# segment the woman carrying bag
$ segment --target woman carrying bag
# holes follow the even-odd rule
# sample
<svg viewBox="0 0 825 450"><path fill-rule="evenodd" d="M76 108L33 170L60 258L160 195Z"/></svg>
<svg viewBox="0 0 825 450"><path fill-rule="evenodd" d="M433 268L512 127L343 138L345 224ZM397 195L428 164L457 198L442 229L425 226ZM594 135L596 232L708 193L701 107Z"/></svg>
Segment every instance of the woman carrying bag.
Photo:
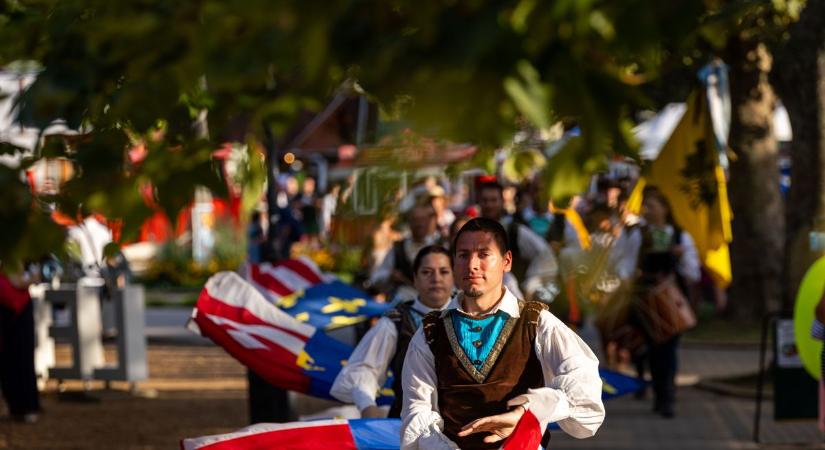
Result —
<svg viewBox="0 0 825 450"><path fill-rule="evenodd" d="M675 379L678 368L677 350L681 334L695 325L695 317L685 294L691 285L700 280L700 267L697 251L692 238L686 231L680 229L673 221L668 201L660 191L648 188L645 192L642 209L645 222L641 229L642 239L638 262L637 295L637 314L647 339L654 400L653 411L666 418L674 418L675 388Z"/></svg>

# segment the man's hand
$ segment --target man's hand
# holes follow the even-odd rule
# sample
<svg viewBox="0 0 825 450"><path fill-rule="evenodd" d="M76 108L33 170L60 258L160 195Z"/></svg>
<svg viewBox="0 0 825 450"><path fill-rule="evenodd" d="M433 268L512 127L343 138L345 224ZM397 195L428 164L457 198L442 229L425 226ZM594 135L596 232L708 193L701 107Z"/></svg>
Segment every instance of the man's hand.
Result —
<svg viewBox="0 0 825 450"><path fill-rule="evenodd" d="M387 416L382 409L375 405L372 405L365 408L361 411L361 418L384 418Z"/></svg>
<svg viewBox="0 0 825 450"><path fill-rule="evenodd" d="M519 406L514 409L506 413L482 418L476 420L466 425L459 431L458 436L462 437L481 432L488 432L491 433L482 440L486 443L494 443L506 439L513 431L516 425L521 418L525 411L525 407Z"/></svg>

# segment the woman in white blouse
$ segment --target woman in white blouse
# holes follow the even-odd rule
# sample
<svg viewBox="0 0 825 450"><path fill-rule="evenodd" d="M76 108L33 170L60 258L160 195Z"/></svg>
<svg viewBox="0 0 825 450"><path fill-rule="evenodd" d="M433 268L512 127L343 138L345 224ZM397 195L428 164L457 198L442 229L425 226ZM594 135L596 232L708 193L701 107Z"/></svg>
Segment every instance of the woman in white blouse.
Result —
<svg viewBox="0 0 825 450"><path fill-rule="evenodd" d="M346 403L354 403L364 418L384 417L387 413L376 405L376 395L385 382L390 369L394 376L393 389L396 399L389 412L389 417L399 417L401 405L401 369L409 342L425 315L432 311L445 309L450 300L454 287L451 253L440 245L431 245L421 249L413 262L413 282L419 296L414 300L401 303L387 313L376 324L363 338L334 382L331 393L337 399Z"/></svg>

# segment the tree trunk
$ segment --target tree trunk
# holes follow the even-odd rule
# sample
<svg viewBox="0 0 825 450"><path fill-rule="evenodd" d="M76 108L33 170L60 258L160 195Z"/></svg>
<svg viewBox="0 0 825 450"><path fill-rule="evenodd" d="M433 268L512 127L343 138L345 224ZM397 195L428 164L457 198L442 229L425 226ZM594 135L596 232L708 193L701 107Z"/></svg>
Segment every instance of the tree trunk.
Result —
<svg viewBox="0 0 825 450"><path fill-rule="evenodd" d="M735 155L731 160L730 169L729 196L733 213L731 253L733 278L729 293L729 314L738 319L760 318L764 313L779 309L784 220L782 199L779 188L778 147L773 131L773 111L775 104L775 95L768 81L772 57L763 43L735 36L728 42L726 60L730 67L730 83L732 112L729 144Z"/></svg>
<svg viewBox="0 0 825 450"><path fill-rule="evenodd" d="M791 185L787 200L785 244L786 248L783 278L783 306L786 311L791 311L801 280L808 268L823 252L810 248L809 237L812 231L825 231L825 0L809 0L798 22L790 27L790 39L777 51L777 63L771 74L771 79L788 111L793 133L791 149Z"/></svg>

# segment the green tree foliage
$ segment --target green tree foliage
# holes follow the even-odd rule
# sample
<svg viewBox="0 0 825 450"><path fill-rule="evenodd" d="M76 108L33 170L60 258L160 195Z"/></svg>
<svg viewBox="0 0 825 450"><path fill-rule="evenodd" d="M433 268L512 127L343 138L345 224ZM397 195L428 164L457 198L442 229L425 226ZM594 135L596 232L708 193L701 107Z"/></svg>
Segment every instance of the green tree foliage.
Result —
<svg viewBox="0 0 825 450"><path fill-rule="evenodd" d="M548 3L535 0L456 0L429 2L402 0L278 1L237 1L87 0L6 1L0 6L0 64L35 60L43 69L22 102L22 117L42 127L55 118L64 118L70 127L89 134L56 149L77 162L80 175L55 199L64 211L93 210L124 219L128 238L148 211L137 190L151 184L155 202L171 213L190 200L194 185L223 186L209 153L227 140L251 143L262 142L265 126L281 137L301 111L318 108L347 80L354 80L386 110L399 111L423 135L475 143L486 151L510 143L518 121L525 119L538 130L546 130L561 118L579 123L583 135L548 163L552 194L565 195L582 188L586 171L597 169L611 152L634 155L630 113L650 103L640 87L685 64L684 56L693 50L713 2L634 0L615 2L592 0L560 0ZM32 214L25 202L0 204L0 209L18 225L3 224L4 229L14 230L11 248L31 237L29 228L17 222ZM149 151L146 160L136 165L127 162L125 149L141 141ZM208 135L191 126L207 110Z"/></svg>

